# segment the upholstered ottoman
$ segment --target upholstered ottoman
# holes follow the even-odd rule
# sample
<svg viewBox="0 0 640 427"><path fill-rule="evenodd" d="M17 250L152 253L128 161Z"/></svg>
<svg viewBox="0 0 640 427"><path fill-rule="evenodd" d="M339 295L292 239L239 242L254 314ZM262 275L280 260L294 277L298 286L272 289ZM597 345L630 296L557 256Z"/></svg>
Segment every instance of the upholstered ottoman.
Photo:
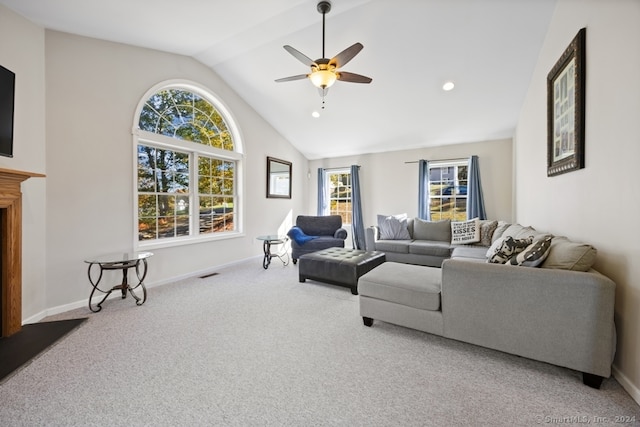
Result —
<svg viewBox="0 0 640 427"><path fill-rule="evenodd" d="M366 326L372 326L375 319L443 336L443 321L441 307L441 280L442 270L438 268L391 262L386 262L375 269L360 277L358 285L360 313Z"/></svg>
<svg viewBox="0 0 640 427"><path fill-rule="evenodd" d="M377 251L368 251L346 248L334 247L300 256L299 261L299 281L304 283L306 279L315 280L336 285L350 287L352 294L357 295L357 287L359 277L385 262L385 253Z"/></svg>

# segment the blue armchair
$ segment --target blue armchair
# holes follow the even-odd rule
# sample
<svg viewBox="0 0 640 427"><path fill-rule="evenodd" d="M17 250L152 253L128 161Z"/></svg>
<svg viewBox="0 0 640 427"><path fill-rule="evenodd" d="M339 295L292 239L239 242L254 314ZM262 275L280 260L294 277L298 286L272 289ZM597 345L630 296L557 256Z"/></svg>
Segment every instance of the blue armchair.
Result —
<svg viewBox="0 0 640 427"><path fill-rule="evenodd" d="M287 235L291 238L292 258L295 265L299 257L305 254L314 252L332 247L344 247L347 235L347 231L342 226L342 219L340 215L320 216L307 216L301 215L296 218L296 226L289 231ZM296 239L295 231L301 232L307 237L314 237L311 239Z"/></svg>

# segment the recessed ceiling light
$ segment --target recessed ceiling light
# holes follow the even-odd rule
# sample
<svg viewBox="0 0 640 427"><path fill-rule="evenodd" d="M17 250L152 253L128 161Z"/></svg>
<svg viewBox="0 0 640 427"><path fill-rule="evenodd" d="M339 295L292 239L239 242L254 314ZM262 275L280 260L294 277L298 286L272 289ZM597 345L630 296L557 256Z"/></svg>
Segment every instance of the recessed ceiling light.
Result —
<svg viewBox="0 0 640 427"><path fill-rule="evenodd" d="M320 113L316 111L314 111L311 113L312 117L317 118L321 117L320 116Z"/></svg>
<svg viewBox="0 0 640 427"><path fill-rule="evenodd" d="M452 90L455 86L453 82L449 81L447 82L445 82L442 87L443 90L448 91Z"/></svg>

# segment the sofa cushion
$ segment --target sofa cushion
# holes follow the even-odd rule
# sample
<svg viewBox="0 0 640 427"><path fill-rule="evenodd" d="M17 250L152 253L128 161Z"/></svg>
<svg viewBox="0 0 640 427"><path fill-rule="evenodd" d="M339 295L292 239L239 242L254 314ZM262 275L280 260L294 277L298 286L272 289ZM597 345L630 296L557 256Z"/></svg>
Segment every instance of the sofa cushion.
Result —
<svg viewBox="0 0 640 427"><path fill-rule="evenodd" d="M383 240L404 240L411 239L407 227L407 214L399 214L397 215L377 215L377 220L380 233L379 238Z"/></svg>
<svg viewBox="0 0 640 427"><path fill-rule="evenodd" d="M510 258L507 264L522 266L533 267L537 267L541 265L547 257L550 251L552 236L548 235L544 237L536 240L521 252Z"/></svg>
<svg viewBox="0 0 640 427"><path fill-rule="evenodd" d="M511 236L507 236L502 240L502 244L498 246L496 251L488 257L488 262L493 263L499 263L504 264L513 256L527 248L533 241L532 237L524 239L515 239Z"/></svg>
<svg viewBox="0 0 640 427"><path fill-rule="evenodd" d="M426 221L415 217L413 227L413 238L416 240L428 240L450 242L451 240L451 220L431 221Z"/></svg>
<svg viewBox="0 0 640 427"><path fill-rule="evenodd" d="M505 221L498 221L498 222L497 226L491 238L492 242L492 245L497 240L502 237L503 237L504 232L511 224Z"/></svg>
<svg viewBox="0 0 640 427"><path fill-rule="evenodd" d="M436 311L440 309L441 269L437 268L390 262L385 262L359 278L358 285L358 293L362 296L368 297L429 311Z"/></svg>
<svg viewBox="0 0 640 427"><path fill-rule="evenodd" d="M408 218L407 221L407 229L411 238L412 239L413 239L414 231L414 218Z"/></svg>
<svg viewBox="0 0 640 427"><path fill-rule="evenodd" d="M451 222L451 244L465 244L476 243L480 241L480 235L479 218L475 218L467 221L457 222Z"/></svg>
<svg viewBox="0 0 640 427"><path fill-rule="evenodd" d="M440 241L418 240L414 240L409 246L409 253L420 255L425 255L450 258L452 249L449 243Z"/></svg>
<svg viewBox="0 0 640 427"><path fill-rule="evenodd" d="M590 270L596 260L597 251L594 247L588 244L580 243L576 243L571 241L565 237L554 237L551 242L550 252L541 267L555 269L562 269L586 272Z"/></svg>
<svg viewBox="0 0 640 427"><path fill-rule="evenodd" d="M333 247L344 247L344 239L337 239L331 236L320 236L308 241L303 245L298 246L302 249L307 250L316 250L325 249Z"/></svg>
<svg viewBox="0 0 640 427"><path fill-rule="evenodd" d="M375 250L385 252L389 252L409 254L409 247L412 242L411 240L378 240L375 246Z"/></svg>
<svg viewBox="0 0 640 427"><path fill-rule="evenodd" d="M453 250L451 256L452 259L457 259L482 262L487 262L486 251L487 251L485 247L475 246L456 246Z"/></svg>
<svg viewBox="0 0 640 427"><path fill-rule="evenodd" d="M526 227L519 224L511 224L505 229L503 233L503 237L510 236L516 238L521 238L521 236L524 232L526 235L524 237L531 235L534 231L532 227ZM528 232L530 234L526 234Z"/></svg>

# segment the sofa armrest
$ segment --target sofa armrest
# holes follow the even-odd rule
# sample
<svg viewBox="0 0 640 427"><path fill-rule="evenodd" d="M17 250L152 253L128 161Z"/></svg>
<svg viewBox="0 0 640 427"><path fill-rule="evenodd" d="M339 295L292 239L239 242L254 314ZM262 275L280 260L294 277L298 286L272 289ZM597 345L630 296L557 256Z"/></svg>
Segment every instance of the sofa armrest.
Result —
<svg viewBox="0 0 640 427"><path fill-rule="evenodd" d="M379 228L376 226L371 226L365 229L365 247L367 251L376 251L376 242L379 237Z"/></svg>
<svg viewBox="0 0 640 427"><path fill-rule="evenodd" d="M512 266L450 259L443 262L442 269L442 307L445 336L572 369L609 378L614 354L616 338L614 320L615 282L594 270L588 272Z"/></svg>
<svg viewBox="0 0 640 427"><path fill-rule="evenodd" d="M344 240L346 239L348 234L346 229L342 228L340 228L336 230L333 237L336 238Z"/></svg>

